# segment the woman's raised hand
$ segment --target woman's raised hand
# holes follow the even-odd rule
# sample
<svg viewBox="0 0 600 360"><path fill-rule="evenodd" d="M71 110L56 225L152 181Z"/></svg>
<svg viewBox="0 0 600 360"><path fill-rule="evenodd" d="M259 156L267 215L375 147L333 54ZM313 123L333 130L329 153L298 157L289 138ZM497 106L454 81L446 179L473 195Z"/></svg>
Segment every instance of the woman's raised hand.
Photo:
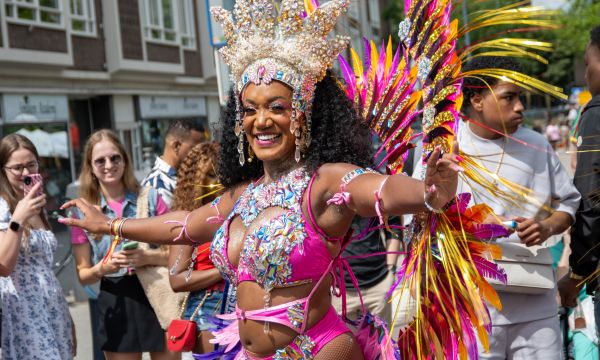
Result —
<svg viewBox="0 0 600 360"><path fill-rule="evenodd" d="M458 142L455 140L451 154L445 154L440 157L441 153L441 149L439 146L434 149L427 162L427 168L424 181L425 187L425 201L435 209L441 209L456 196L458 181L458 172L463 172L464 170L459 164L460 160L459 154Z"/></svg>
<svg viewBox="0 0 600 360"><path fill-rule="evenodd" d="M12 215L12 219L17 222L21 224L26 221L33 216L39 214L41 210L46 204L46 195L44 194L37 196L38 191L42 185L41 183L36 183L31 189L27 195L25 196L18 202Z"/></svg>
<svg viewBox="0 0 600 360"><path fill-rule="evenodd" d="M92 205L84 199L80 198L66 202L61 206L61 210L68 209L68 208L75 207L79 209L83 215L83 218L79 219L68 217L58 219L59 222L66 225L79 227L93 234L108 234L110 230L108 224L109 218L100 211L97 207Z"/></svg>

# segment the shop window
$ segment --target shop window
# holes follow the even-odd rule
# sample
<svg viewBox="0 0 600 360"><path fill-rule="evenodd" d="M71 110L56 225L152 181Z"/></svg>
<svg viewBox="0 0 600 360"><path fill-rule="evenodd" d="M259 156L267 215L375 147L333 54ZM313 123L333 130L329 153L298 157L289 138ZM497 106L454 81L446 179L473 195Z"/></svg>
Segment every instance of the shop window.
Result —
<svg viewBox="0 0 600 360"><path fill-rule="evenodd" d="M61 0L5 0L5 8L6 16L11 22L32 25L39 25L53 27L63 27Z"/></svg>
<svg viewBox="0 0 600 360"><path fill-rule="evenodd" d="M96 25L94 4L93 0L70 0L70 11L71 29L73 33L78 34L96 36Z"/></svg>
<svg viewBox="0 0 600 360"><path fill-rule="evenodd" d="M176 6L175 1L171 0L142 0L143 7L142 11L144 20L144 35L146 40L147 40L172 44L178 42L177 21L177 17L175 16Z"/></svg>
<svg viewBox="0 0 600 360"><path fill-rule="evenodd" d="M192 0L179 0L179 12L180 34L182 47L186 49L195 50L196 48L195 26L194 19L194 9Z"/></svg>

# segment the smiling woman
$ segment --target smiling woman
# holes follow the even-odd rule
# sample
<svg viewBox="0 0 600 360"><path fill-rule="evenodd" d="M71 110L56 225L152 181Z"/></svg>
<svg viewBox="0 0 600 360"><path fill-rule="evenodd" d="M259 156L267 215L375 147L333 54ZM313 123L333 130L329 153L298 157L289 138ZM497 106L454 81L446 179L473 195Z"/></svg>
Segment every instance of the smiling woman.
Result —
<svg viewBox="0 0 600 360"><path fill-rule="evenodd" d="M111 237L84 233L81 229L72 229L73 250L75 255L78 276L81 284L90 285L100 282L100 291L98 295L99 337L100 346L107 359L137 359L143 352L150 351L153 359L178 359L178 355L172 354L165 350L165 334L134 270L149 265L166 265L168 256L167 252L157 249L138 248L134 249L126 249L119 243L113 250ZM131 161L117 135L109 130L101 130L92 134L85 145L83 162L80 177L80 196L91 204L98 206L105 215L112 218L123 216L135 217L137 213L139 195L141 191L133 172ZM158 193L151 189L148 194L148 205L140 204L147 207L149 216L161 215L168 210ZM127 331L123 333L123 327L127 327Z"/></svg>
<svg viewBox="0 0 600 360"><path fill-rule="evenodd" d="M310 170L314 170L323 164L340 162L353 164L363 167L371 166L372 149L370 132L367 126L360 121L350 102L343 92L334 76L328 72L324 79L316 85L312 116L311 142L308 147L300 148L302 160ZM263 173L263 166L260 157L251 162L247 161L241 167L238 158L238 138L233 131L223 131L221 154L219 158L219 175L221 183L227 187L231 187L254 178L260 177ZM236 102L233 89L229 97L229 101L220 119L223 129L235 129L236 115ZM273 111L278 107L291 106L291 91L289 87L276 81L272 84L280 91L286 93L283 89L287 89L287 94L282 98L277 99ZM282 131L280 135L293 135L289 129L291 109L279 111L286 113L288 119L287 131ZM246 146L244 155L250 160L250 154ZM281 114L275 114L270 118L282 118ZM295 157L294 149L290 153Z"/></svg>

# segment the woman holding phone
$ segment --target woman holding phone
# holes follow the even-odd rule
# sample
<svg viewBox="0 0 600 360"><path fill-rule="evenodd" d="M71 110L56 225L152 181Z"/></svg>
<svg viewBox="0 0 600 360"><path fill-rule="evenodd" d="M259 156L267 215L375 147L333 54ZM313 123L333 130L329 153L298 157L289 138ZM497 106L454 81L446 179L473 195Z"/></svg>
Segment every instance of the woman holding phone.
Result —
<svg viewBox="0 0 600 360"><path fill-rule="evenodd" d="M55 360L72 359L75 353L75 334L67 303L64 297L61 286L52 270L53 256L57 241L51 229L45 212L46 196L43 192L43 185L39 173L39 158L37 150L30 140L20 134L12 134L4 137L0 142L0 220L0 296L2 304L2 331L0 359L42 359Z"/></svg>
<svg viewBox="0 0 600 360"><path fill-rule="evenodd" d="M165 335L136 275L135 269L149 265L168 265L168 253L159 249L141 249L130 243L125 250L122 243L117 246L112 257L104 258L111 246L111 237L86 233L80 229L72 228L72 239L79 281L85 285L101 282L98 298L99 318L98 336L101 348L109 360L130 360L141 359L142 352L150 352L152 360L178 359L180 355L167 352L165 344ZM85 146L80 181L79 193L82 198L98 207L105 215L111 218L124 216L136 217L137 203L140 187L134 175L130 159L116 134L109 130L99 130L91 135ZM151 189L148 195L148 215L152 216L166 213L168 208L155 190Z"/></svg>

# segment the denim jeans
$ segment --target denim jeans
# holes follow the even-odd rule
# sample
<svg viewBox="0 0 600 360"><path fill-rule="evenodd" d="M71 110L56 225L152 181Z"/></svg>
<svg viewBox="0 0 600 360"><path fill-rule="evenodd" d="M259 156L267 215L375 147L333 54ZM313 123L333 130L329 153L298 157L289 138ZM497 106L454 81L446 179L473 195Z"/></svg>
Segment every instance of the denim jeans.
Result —
<svg viewBox="0 0 600 360"><path fill-rule="evenodd" d="M184 319L187 319L195 321L197 326L198 331L209 330L211 322L208 319L220 314L224 298L224 294L222 291L214 290L200 290L190 293L184 313ZM204 300L197 312L196 310L202 301L202 300ZM195 317L191 318L192 314Z"/></svg>

